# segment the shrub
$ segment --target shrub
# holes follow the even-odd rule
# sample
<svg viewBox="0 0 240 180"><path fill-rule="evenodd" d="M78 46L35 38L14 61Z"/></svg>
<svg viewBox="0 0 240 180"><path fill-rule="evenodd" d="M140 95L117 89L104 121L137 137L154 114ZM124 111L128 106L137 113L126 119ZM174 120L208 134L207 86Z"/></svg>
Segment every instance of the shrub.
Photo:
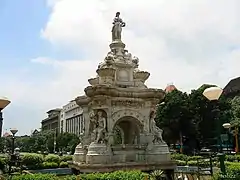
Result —
<svg viewBox="0 0 240 180"><path fill-rule="evenodd" d="M70 155L65 155L61 157L61 161L63 162L72 161L72 158L74 158Z"/></svg>
<svg viewBox="0 0 240 180"><path fill-rule="evenodd" d="M68 163L63 161L63 162L60 163L59 167L62 168L68 167Z"/></svg>
<svg viewBox="0 0 240 180"><path fill-rule="evenodd" d="M176 160L178 166L185 166L187 164L186 161L178 160Z"/></svg>
<svg viewBox="0 0 240 180"><path fill-rule="evenodd" d="M80 176L80 179L83 180L107 180L105 179L112 180L139 180L148 179L151 177L148 174L140 172L141 171L115 171L117 172L109 173L105 173L101 174L101 173L88 174Z"/></svg>
<svg viewBox="0 0 240 180"><path fill-rule="evenodd" d="M5 169L5 165L7 164L7 158L3 157L0 157L0 169L3 170Z"/></svg>
<svg viewBox="0 0 240 180"><path fill-rule="evenodd" d="M240 178L240 177L233 174L228 174L228 173L224 175L219 173L215 174L214 173L214 177L213 175L212 180L236 180Z"/></svg>
<svg viewBox="0 0 240 180"><path fill-rule="evenodd" d="M72 176L66 176L62 179L65 180L76 180L78 179L76 178L80 176L70 175ZM79 179L80 180L80 178L77 178Z"/></svg>
<svg viewBox="0 0 240 180"><path fill-rule="evenodd" d="M58 155L50 154L48 155L44 158L45 163L46 162L53 162L59 164L60 162L60 157Z"/></svg>
<svg viewBox="0 0 240 180"><path fill-rule="evenodd" d="M198 162L194 160L190 160L192 161L188 161L187 164L189 166L198 166Z"/></svg>
<svg viewBox="0 0 240 180"><path fill-rule="evenodd" d="M225 160L231 162L237 161L237 159L238 161L237 156L233 155L226 155Z"/></svg>
<svg viewBox="0 0 240 180"><path fill-rule="evenodd" d="M171 158L174 160L176 160L187 161L188 157L187 155L181 154L171 154Z"/></svg>
<svg viewBox="0 0 240 180"><path fill-rule="evenodd" d="M240 176L240 163L230 163L227 167L227 171L231 174L233 174L237 176Z"/></svg>
<svg viewBox="0 0 240 180"><path fill-rule="evenodd" d="M22 160L22 164L28 168L31 169L36 169L40 168L42 164L44 159L42 155L33 153L27 153L23 155Z"/></svg>
<svg viewBox="0 0 240 180"><path fill-rule="evenodd" d="M58 164L54 162L43 162L42 166L43 165L42 167L45 169L58 168Z"/></svg>
<svg viewBox="0 0 240 180"><path fill-rule="evenodd" d="M198 162L198 166L203 167L205 168L210 167L210 161L207 159L199 161Z"/></svg>
<svg viewBox="0 0 240 180"><path fill-rule="evenodd" d="M60 179L55 175L51 174L24 174L20 175L14 176L13 175L12 180L56 180Z"/></svg>
<svg viewBox="0 0 240 180"><path fill-rule="evenodd" d="M189 161L196 161L202 158L202 156L188 156L187 159Z"/></svg>
<svg viewBox="0 0 240 180"><path fill-rule="evenodd" d="M239 163L240 159L240 155L234 155L237 162L238 161Z"/></svg>

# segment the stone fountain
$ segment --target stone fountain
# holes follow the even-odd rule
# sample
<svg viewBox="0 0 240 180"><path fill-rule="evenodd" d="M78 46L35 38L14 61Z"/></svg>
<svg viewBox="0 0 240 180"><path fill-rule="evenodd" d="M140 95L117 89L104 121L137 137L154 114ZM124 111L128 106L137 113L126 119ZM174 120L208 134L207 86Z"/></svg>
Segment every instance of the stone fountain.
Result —
<svg viewBox="0 0 240 180"><path fill-rule="evenodd" d="M122 28L125 27L125 22L119 17L120 13L117 13L113 23L112 32L112 41L110 45L110 50L102 63L100 63L96 71L98 76L87 80L91 85L85 88L85 95L76 98L77 104L83 108L83 114L85 122L85 128L84 132L81 136L81 143L76 147L73 159L73 162L69 162L69 166L77 172L107 172L116 170L133 169L138 169L144 171L149 171L157 169L167 170L171 174L175 166L175 162L171 161L169 149L162 137L162 130L155 125L156 105L163 99L165 94L163 90L159 89L153 89L149 88L145 85L145 81L149 78L150 74L149 72L138 70L139 60L125 49L125 45L121 39Z"/></svg>

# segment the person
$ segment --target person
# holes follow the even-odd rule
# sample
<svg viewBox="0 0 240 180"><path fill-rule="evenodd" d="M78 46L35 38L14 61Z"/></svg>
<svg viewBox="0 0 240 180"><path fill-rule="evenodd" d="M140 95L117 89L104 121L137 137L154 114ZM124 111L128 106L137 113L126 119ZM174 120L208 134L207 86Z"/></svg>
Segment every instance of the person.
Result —
<svg viewBox="0 0 240 180"><path fill-rule="evenodd" d="M112 41L119 40L121 40L121 37L122 27L125 27L126 23L122 21L122 19L118 16L120 16L120 12L117 12L115 17L113 21L112 34Z"/></svg>

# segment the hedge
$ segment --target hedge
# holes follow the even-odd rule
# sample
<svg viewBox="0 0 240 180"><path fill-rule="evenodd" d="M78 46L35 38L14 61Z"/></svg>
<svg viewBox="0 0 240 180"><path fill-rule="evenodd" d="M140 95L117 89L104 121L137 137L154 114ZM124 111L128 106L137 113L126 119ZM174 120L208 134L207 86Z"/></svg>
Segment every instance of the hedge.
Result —
<svg viewBox="0 0 240 180"><path fill-rule="evenodd" d="M55 175L51 174L24 174L20 175L17 175L12 177L12 180L56 180L60 179Z"/></svg>
<svg viewBox="0 0 240 180"><path fill-rule="evenodd" d="M44 162L55 163L58 165L59 165L61 160L59 156L58 155L50 154L48 155L44 158Z"/></svg>
<svg viewBox="0 0 240 180"><path fill-rule="evenodd" d="M24 153L22 157L22 165L27 167L29 169L38 169L42 167L42 163L44 162L44 159L43 155L34 153Z"/></svg>
<svg viewBox="0 0 240 180"><path fill-rule="evenodd" d="M43 154L31 153L21 153L21 155L22 165L23 169L42 169L53 168L64 167L68 167L68 165L67 161L71 161L72 160L72 156L71 155L57 156L59 155L50 154L46 156L42 155ZM9 156L0 156L0 169L3 170L4 170L5 166L9 163Z"/></svg>
<svg viewBox="0 0 240 180"><path fill-rule="evenodd" d="M79 179L84 180L139 180L150 179L150 175L139 171L115 171L117 172L109 173L98 173L88 174L76 176L67 176L63 178L61 178L63 180L75 180ZM52 180L56 180L60 179L60 178L56 176L57 175L47 174L27 174L23 175L13 176L12 180Z"/></svg>

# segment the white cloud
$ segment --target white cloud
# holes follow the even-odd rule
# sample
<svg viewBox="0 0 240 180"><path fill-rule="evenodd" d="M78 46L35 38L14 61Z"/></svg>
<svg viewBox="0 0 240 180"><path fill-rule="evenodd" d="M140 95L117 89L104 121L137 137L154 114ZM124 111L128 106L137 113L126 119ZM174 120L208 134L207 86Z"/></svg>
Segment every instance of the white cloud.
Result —
<svg viewBox="0 0 240 180"><path fill-rule="evenodd" d="M240 46L240 13L236 11L240 2L237 0L232 0L228 1L220 0L214 0L210 1L206 0L197 1L187 0L180 1L174 0L169 1L165 0L139 0L137 4L135 1L117 0L91 0L87 1L71 0L56 1L52 8L52 13L46 26L42 32L43 37L59 47L71 47L76 50L87 53L86 61L89 58L102 61L103 57L107 52L107 46L110 40L110 36L111 22L114 16L115 12L120 11L122 18L126 21L127 25L123 32L123 40L127 45L127 49L140 58L140 67L151 72L151 76L148 82L149 86L164 88L167 83L172 82L181 89L188 91L193 88L196 88L203 83L214 83L223 86L228 82L229 78L236 76L238 67L238 50L231 50ZM89 70L93 72L97 67L92 65ZM87 81L82 77L76 76L81 81ZM72 78L76 75L71 74Z"/></svg>
<svg viewBox="0 0 240 180"><path fill-rule="evenodd" d="M88 84L87 79L96 75L95 71L99 62L103 61L104 57L108 51L111 38L111 32L112 20L117 11L121 11L121 16L127 25L124 29L122 37L129 51L140 59L140 69L149 71L151 75L147 83L149 87L165 88L168 83L172 82L180 89L186 91L197 88L204 83L212 83L224 87L230 79L239 75L238 71L240 52L240 12L236 10L240 5L240 0L180 0L140 0L136 1L116 0L49 0L47 5L51 8L52 11L46 24L41 31L41 36L48 41L59 50L64 51L70 50L82 58L74 60L68 59L64 61L45 57L40 57L32 60L31 63L39 63L39 66L52 67L53 74L43 81L39 82L24 82L18 90L17 94L10 88L5 90L10 94L19 102L23 102L30 105L34 105L35 109L47 110L64 104L76 96L82 94L84 89ZM11 87L20 83L15 80L8 86ZM23 96L28 91L28 96L27 101Z"/></svg>

